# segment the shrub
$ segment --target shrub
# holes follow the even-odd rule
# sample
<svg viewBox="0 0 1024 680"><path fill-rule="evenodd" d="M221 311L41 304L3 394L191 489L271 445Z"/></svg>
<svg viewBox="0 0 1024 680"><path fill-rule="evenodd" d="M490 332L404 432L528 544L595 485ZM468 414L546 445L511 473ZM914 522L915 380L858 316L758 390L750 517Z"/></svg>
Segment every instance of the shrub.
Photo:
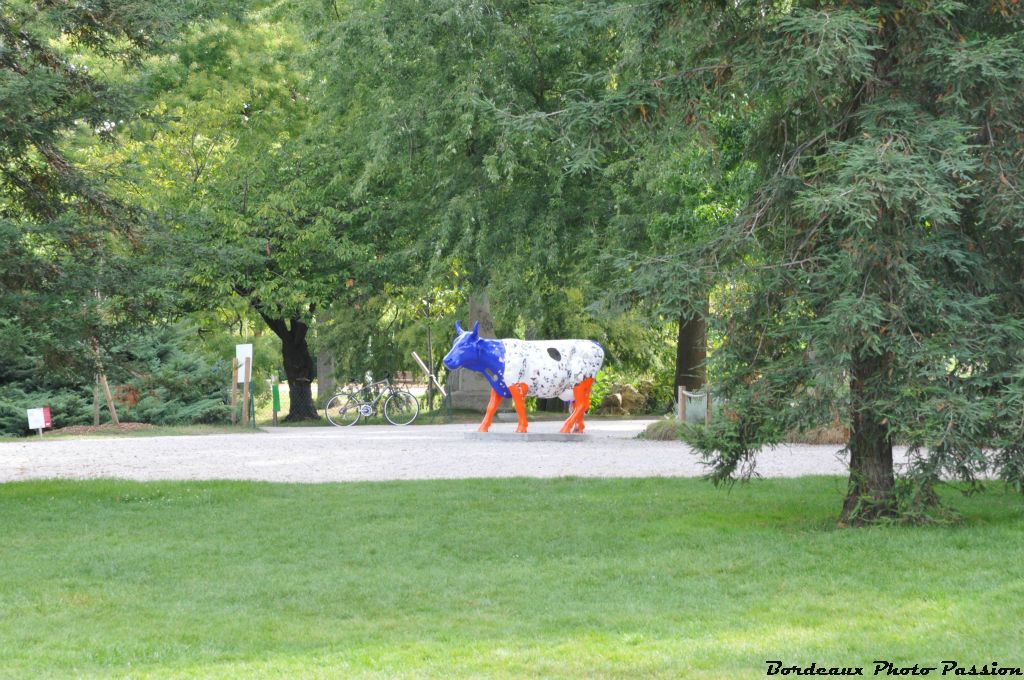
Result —
<svg viewBox="0 0 1024 680"><path fill-rule="evenodd" d="M117 405L119 420L165 425L225 422L230 416L228 398L230 367L228 360L212 358L190 344L190 337L195 331L190 325L180 324L148 329L111 350L111 360L106 370L111 387L122 399ZM6 370L3 390L0 394L0 435L23 435L28 433L25 409L46 406L51 408L54 428L92 423L93 375L54 377L41 368L45 364L37 357L33 357L28 347L9 344L1 348L0 362L19 370Z"/></svg>
<svg viewBox="0 0 1024 680"><path fill-rule="evenodd" d="M681 440L686 426L685 424L673 417L669 417L654 422L647 426L643 433L643 439L659 441L670 441Z"/></svg>

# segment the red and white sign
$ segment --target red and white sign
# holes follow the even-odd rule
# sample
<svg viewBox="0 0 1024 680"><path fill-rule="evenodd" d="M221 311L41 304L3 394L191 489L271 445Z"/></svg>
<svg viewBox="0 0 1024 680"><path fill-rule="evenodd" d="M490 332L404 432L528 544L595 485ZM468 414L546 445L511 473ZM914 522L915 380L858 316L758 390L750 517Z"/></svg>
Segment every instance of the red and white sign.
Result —
<svg viewBox="0 0 1024 680"><path fill-rule="evenodd" d="M44 408L27 409L28 429L39 430L52 427L52 420L49 406Z"/></svg>

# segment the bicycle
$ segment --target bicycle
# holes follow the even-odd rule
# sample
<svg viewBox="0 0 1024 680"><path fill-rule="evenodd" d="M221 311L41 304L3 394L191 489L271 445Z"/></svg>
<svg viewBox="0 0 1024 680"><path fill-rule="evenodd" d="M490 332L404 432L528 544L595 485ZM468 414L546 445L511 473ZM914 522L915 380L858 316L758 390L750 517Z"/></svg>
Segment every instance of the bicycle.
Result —
<svg viewBox="0 0 1024 680"><path fill-rule="evenodd" d="M390 424L398 426L410 425L419 414L419 406L417 398L409 392L392 385L389 378L363 385L355 390L337 393L328 401L325 407L326 417L331 424L337 426L352 426L360 420L372 417L383 399L383 415Z"/></svg>

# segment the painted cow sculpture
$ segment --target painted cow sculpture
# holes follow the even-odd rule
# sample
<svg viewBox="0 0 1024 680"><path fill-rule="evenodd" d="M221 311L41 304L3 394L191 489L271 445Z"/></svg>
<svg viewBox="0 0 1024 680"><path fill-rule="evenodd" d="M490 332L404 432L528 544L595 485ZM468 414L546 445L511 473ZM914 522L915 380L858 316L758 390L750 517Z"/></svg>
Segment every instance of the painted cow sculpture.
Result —
<svg viewBox="0 0 1024 680"><path fill-rule="evenodd" d="M561 428L561 433L584 432L584 415L590 406L590 393L597 373L603 362L604 350L598 343L587 340L564 340L526 341L515 339L489 339L479 337L479 321L472 330L465 332L457 321L455 327L459 334L442 362L449 369L464 368L482 373L492 387L491 397L483 420L477 431L487 432L502 398L512 398L518 417L518 432L526 433L528 425L525 408L525 396L547 398L558 397L573 404L572 412Z"/></svg>

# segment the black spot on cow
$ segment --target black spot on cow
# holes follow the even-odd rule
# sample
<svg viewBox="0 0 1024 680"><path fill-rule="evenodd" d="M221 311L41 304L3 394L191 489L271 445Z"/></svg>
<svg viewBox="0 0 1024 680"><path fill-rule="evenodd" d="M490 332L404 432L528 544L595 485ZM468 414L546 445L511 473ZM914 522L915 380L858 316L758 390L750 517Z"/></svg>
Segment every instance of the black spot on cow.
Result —
<svg viewBox="0 0 1024 680"><path fill-rule="evenodd" d="M551 358L557 361L561 361L561 354L557 349L553 348L547 348L547 352Z"/></svg>

